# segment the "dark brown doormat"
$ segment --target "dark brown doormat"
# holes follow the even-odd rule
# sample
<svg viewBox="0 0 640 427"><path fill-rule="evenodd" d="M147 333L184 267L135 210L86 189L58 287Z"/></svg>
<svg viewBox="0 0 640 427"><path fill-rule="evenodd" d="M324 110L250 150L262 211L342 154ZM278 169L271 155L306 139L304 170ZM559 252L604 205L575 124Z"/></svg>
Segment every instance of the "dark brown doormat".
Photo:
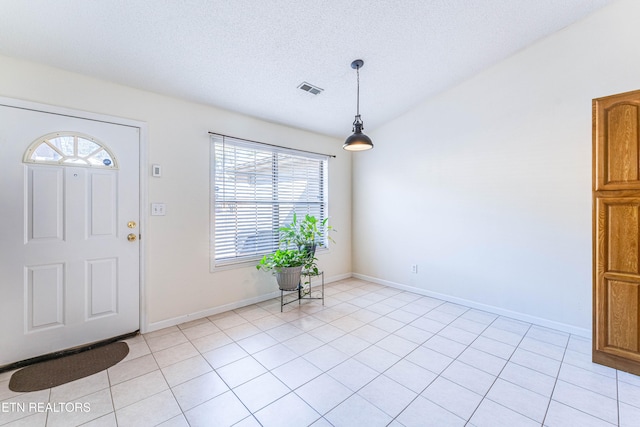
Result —
<svg viewBox="0 0 640 427"><path fill-rule="evenodd" d="M129 352L129 346L123 342L116 342L104 346L32 365L15 372L11 377L9 384L9 389L16 392L32 392L46 389L60 385L95 374L116 364L126 357Z"/></svg>

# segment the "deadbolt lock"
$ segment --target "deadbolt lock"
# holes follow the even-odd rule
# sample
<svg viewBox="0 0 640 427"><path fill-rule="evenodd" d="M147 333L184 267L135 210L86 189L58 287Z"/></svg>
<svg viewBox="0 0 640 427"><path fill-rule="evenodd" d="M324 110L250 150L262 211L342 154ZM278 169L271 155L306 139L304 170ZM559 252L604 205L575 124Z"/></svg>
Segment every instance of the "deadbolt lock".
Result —
<svg viewBox="0 0 640 427"><path fill-rule="evenodd" d="M136 241L137 237L135 234L131 233L127 236L128 241L130 241L131 242Z"/></svg>
<svg viewBox="0 0 640 427"><path fill-rule="evenodd" d="M135 221L129 221L127 224L128 228L132 228L131 229L135 228L137 224L136 223Z"/></svg>

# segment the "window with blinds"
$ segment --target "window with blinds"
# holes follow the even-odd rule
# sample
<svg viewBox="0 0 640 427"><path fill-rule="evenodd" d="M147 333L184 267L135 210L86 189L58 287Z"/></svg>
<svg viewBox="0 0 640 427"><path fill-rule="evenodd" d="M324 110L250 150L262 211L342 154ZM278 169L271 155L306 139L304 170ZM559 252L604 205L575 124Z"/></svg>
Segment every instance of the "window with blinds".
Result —
<svg viewBox="0 0 640 427"><path fill-rule="evenodd" d="M327 169L327 156L276 147L220 135L211 135L211 259L213 268L257 259L276 250L279 245L279 228L292 221L295 212L299 218L309 213L322 221L327 215L326 195Z"/></svg>

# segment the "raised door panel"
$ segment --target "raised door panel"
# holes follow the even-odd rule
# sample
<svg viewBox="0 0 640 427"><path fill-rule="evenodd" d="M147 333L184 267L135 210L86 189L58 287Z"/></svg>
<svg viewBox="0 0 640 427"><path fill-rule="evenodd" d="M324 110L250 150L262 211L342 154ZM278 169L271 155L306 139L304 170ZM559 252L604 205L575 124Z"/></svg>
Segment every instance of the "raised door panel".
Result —
<svg viewBox="0 0 640 427"><path fill-rule="evenodd" d="M639 214L639 207L637 199L614 199L606 203L606 217L607 221L605 225L608 252L607 255L607 272L613 272L635 274L639 273L638 269L639 253L638 243L639 237L639 226L638 222Z"/></svg>
<svg viewBox="0 0 640 427"><path fill-rule="evenodd" d="M626 356L640 359L640 355L637 354L638 350L638 283L629 282L625 282L621 280L611 280L605 279L607 321L606 340L604 344L606 350Z"/></svg>
<svg viewBox="0 0 640 427"><path fill-rule="evenodd" d="M39 241L64 240L64 184L62 167L47 167L29 166L27 170L27 182L25 198L27 202L27 216L25 223L29 225L27 229L27 242Z"/></svg>
<svg viewBox="0 0 640 427"><path fill-rule="evenodd" d="M594 118L594 152L596 159L595 177L594 182L596 191L611 190L640 190L640 92L631 92L624 94L593 100Z"/></svg>
<svg viewBox="0 0 640 427"><path fill-rule="evenodd" d="M106 258L108 259L92 260L86 261L85 265L86 273L86 316L87 320L112 315L117 315L118 311L117 307L118 299L118 271L116 258Z"/></svg>
<svg viewBox="0 0 640 427"><path fill-rule="evenodd" d="M88 237L91 238L117 237L117 176L116 171L107 170L105 171L91 171L89 174L90 183L88 187L89 192L88 196L90 209L86 221L88 225Z"/></svg>
<svg viewBox="0 0 640 427"><path fill-rule="evenodd" d="M27 297L25 301L26 325L26 332L29 333L40 330L64 326L64 264L59 264L31 266L25 268L25 294Z"/></svg>

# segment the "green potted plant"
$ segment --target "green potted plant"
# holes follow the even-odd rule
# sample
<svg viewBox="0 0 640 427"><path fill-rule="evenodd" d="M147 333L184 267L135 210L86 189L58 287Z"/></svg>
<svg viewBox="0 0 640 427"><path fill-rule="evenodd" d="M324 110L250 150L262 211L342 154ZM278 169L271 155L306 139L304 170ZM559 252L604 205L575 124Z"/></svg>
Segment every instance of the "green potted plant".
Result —
<svg viewBox="0 0 640 427"><path fill-rule="evenodd" d="M258 270L273 271L275 274L280 290L290 291L298 289L300 282L303 267L307 266L309 262L309 257L307 253L298 249L278 249L273 254L265 255L260 261L256 267Z"/></svg>
<svg viewBox="0 0 640 427"><path fill-rule="evenodd" d="M298 222L296 214L294 212L292 222L288 225L280 228L280 239L287 247L292 245L302 251L306 251L312 259L315 255L315 250L318 245L323 245L322 237L326 236L328 240L335 243L329 234L334 228L328 224L328 217L321 221L312 215L306 214L303 220Z"/></svg>
<svg viewBox="0 0 640 427"><path fill-rule="evenodd" d="M265 255L257 265L257 270L274 271L280 290L296 290L301 284L301 275L303 270L312 276L320 274L316 264L315 251L317 245L323 245L322 237L326 236L330 241L334 242L329 233L334 230L328 223L328 217L319 222L314 216L306 214L302 221L298 221L296 214L294 212L292 222L288 225L280 228L280 244L281 248L272 254Z"/></svg>

